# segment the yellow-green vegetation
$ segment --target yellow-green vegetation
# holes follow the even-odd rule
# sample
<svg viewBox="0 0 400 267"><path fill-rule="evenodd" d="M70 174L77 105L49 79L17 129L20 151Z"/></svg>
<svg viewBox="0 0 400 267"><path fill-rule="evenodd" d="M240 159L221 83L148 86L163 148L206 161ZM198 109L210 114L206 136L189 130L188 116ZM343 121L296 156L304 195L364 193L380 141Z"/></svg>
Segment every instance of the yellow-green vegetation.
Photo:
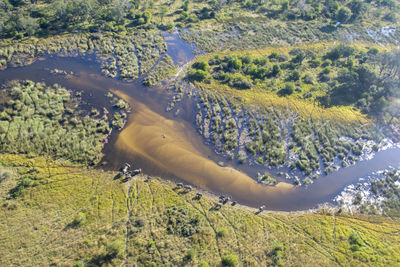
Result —
<svg viewBox="0 0 400 267"><path fill-rule="evenodd" d="M116 265L211 266L223 264L230 266L289 265L325 266L342 265L365 266L376 265L395 266L400 260L400 235L400 220L383 217L356 215L351 216L332 210L320 210L316 212L296 213L263 212L256 215L256 210L240 206L223 205L218 211L214 209L217 198L205 194L199 201L194 198L197 192L178 191L171 182L138 176L126 183L114 178L118 173L92 169L61 160L55 161L42 157L29 158L19 155L1 154L0 159L1 168L0 195L0 256L2 264L10 266L66 265L83 264L87 266ZM22 194L13 198L10 193L23 179L32 179L36 183L25 188Z"/></svg>
<svg viewBox="0 0 400 267"><path fill-rule="evenodd" d="M343 121L339 119L317 119L313 117L297 115L296 111L289 108L279 108L273 105L244 105L240 100L230 97L216 91L202 89L198 91L196 110L196 124L201 135L214 145L215 149L229 158L238 162L277 167L285 166L293 170L299 169L312 178L316 178L323 172L328 173L340 167L335 162L341 161L342 168L353 164L366 152L377 151L384 136L372 123L353 122ZM229 89L233 91L238 89Z"/></svg>
<svg viewBox="0 0 400 267"><path fill-rule="evenodd" d="M23 153L31 156L50 155L56 158L63 158L79 162L96 163L101 159L103 146L102 139L111 132L107 116L96 118L97 113L91 114L83 109L79 97L72 95L70 91L57 85L47 86L41 83L36 83L29 81L14 81L3 85L0 95L0 152Z"/></svg>
<svg viewBox="0 0 400 267"><path fill-rule="evenodd" d="M377 115L387 111L381 102L386 101L394 95L388 91L394 90L391 83L398 78L398 72L388 75L389 69L398 69L397 63L389 64L387 57L397 58L399 53L395 50L391 51L387 48L371 44L339 45L328 43L319 43L302 46L292 47L270 47L262 49L211 54L198 57L188 74L189 79L194 82L200 87L240 99L245 104L254 104L279 108L289 108L299 115L323 120L332 119L350 122L367 122L368 118L360 113ZM392 81L385 82L389 75ZM380 87L387 87L393 89L384 89ZM354 110L354 105L359 110Z"/></svg>
<svg viewBox="0 0 400 267"><path fill-rule="evenodd" d="M327 174L340 167L333 162L340 159L342 168L354 163L365 152L379 151L379 144L384 136L397 139L399 131L393 130L398 124L399 105L398 92L398 80L400 76L400 53L398 49L360 43L353 45L321 43L306 46L288 47L270 47L258 50L229 52L201 56L192 64L187 76L188 80L199 88L196 121L200 133L214 145L217 151L225 153L231 159L237 158L239 162L247 162L270 166L286 166L293 170L297 168L316 179L322 170ZM382 132L373 124L377 121L385 122ZM391 130L386 124L395 125ZM368 140L375 141L367 146Z"/></svg>

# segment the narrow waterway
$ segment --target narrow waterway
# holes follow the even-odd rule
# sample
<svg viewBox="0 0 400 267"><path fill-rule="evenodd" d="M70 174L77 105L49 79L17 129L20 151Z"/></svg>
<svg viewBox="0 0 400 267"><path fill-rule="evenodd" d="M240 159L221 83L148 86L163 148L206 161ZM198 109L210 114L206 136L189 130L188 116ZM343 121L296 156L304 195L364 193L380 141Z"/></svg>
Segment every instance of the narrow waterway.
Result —
<svg viewBox="0 0 400 267"><path fill-rule="evenodd" d="M378 152L372 160L359 162L355 165L339 170L327 176L322 176L311 185L295 188L292 184L281 182L276 187L265 186L257 182L249 176L255 176L249 167L242 167L226 161L214 153L211 148L205 145L202 138L196 131L193 120L191 105L182 105L179 115L164 110L172 94L167 91L165 84L150 89L142 86L140 80L127 82L102 76L99 66L92 55L88 55L76 58L62 57L47 57L26 67L10 68L0 72L0 83L16 79L29 79L37 82L42 81L48 84L57 83L69 89L83 91L83 98L89 105L110 107L105 93L111 91L127 101L132 106L132 111L129 115L127 126L119 133L114 132L109 143L104 148L105 155L102 166L107 169L118 169L126 162L131 162L135 167L142 168L145 173L169 179L185 181L206 190L219 194L229 195L240 203L254 207L265 204L270 210L278 210L291 211L313 208L320 203L329 202L348 184L356 182L360 177L367 176L372 172L392 166L400 166L400 149L394 148ZM194 58L189 45L181 49L182 44L173 35L166 37L170 53L177 65L181 65ZM74 73L72 75L60 75L52 74L48 71L55 68ZM222 160L227 167L222 167L215 163Z"/></svg>

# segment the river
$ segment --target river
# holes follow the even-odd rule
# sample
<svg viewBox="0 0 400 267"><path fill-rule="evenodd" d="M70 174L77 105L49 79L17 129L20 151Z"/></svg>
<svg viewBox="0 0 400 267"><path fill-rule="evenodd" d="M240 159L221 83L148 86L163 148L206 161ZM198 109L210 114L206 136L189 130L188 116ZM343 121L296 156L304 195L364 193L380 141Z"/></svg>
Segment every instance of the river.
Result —
<svg viewBox="0 0 400 267"><path fill-rule="evenodd" d="M340 169L326 176L322 176L312 184L297 188L281 179L277 186L266 186L258 183L250 177L255 177L255 173L250 167L233 164L213 152L212 148L206 145L194 126L192 105L182 105L180 113L166 112L165 108L172 95L167 89L166 83L150 88L141 85L142 78L132 81L125 81L104 77L93 55L83 55L79 57L66 57L48 56L28 66L12 68L0 71L0 83L16 79L25 79L52 84L57 83L69 89L83 91L83 98L89 105L111 107L105 94L110 91L127 101L132 106L132 111L129 115L127 125L120 133L112 133L110 141L105 147L102 168L117 170L126 162L132 163L135 167L143 169L146 174L186 182L213 193L228 195L241 204L256 207L265 204L269 210L293 211L314 208L320 203L329 202L346 186L376 171L392 166L400 166L400 148L391 148L377 153L373 159L360 162L352 166ZM168 52L176 64L180 66L194 58L192 47L172 34L165 35L168 46ZM56 68L75 73L71 75L61 75L51 74L49 70ZM222 161L226 167L218 166L217 161Z"/></svg>

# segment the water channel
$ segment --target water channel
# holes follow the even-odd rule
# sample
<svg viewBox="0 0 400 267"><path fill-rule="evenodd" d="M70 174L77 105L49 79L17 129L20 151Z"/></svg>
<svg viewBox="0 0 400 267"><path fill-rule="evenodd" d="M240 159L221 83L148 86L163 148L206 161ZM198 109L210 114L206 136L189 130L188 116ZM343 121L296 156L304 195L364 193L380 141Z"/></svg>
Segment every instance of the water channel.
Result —
<svg viewBox="0 0 400 267"><path fill-rule="evenodd" d="M57 83L69 89L83 91L83 97L89 106L110 108L106 93L110 91L127 101L133 109L129 115L127 126L119 133L113 133L109 142L105 147L102 168L115 170L120 168L124 162L131 162L135 167L142 168L146 174L186 182L213 193L228 195L240 203L254 207L265 205L271 210L293 211L314 208L320 203L329 202L346 186L376 171L392 166L400 166L400 148L391 148L377 153L373 159L359 162L355 165L340 169L326 176L322 176L309 186L295 187L282 179L276 186L267 186L257 183L252 177L256 177L250 166L242 166L228 161L213 152L212 148L206 145L194 127L193 104L182 105L180 114L164 111L172 93L167 90L167 84L149 88L142 86L140 78L133 81L125 81L104 77L101 73L100 66L93 55L83 55L79 57L69 57L47 56L28 66L12 68L0 71L0 83L12 80L29 80L51 84ZM180 66L194 58L191 46L186 44L175 35L165 35L168 46L168 52L176 64ZM74 73L72 75L55 75L48 71L55 68ZM218 160L224 162L224 167L217 165Z"/></svg>

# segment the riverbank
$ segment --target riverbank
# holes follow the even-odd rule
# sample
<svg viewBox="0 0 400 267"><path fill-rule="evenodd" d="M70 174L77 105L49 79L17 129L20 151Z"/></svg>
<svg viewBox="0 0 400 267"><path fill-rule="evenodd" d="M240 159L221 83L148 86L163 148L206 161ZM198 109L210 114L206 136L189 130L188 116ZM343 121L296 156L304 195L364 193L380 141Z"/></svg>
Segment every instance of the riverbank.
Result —
<svg viewBox="0 0 400 267"><path fill-rule="evenodd" d="M0 207L0 224L7 224L0 227L1 261L9 266L20 265L54 264L69 265L80 263L87 265L112 264L151 264L196 265L206 262L211 266L220 264L229 258L235 258L239 265L257 265L267 263L277 265L322 265L353 264L360 265L377 264L392 265L399 259L399 241L396 232L400 230L400 222L382 217L332 213L328 210L304 213L289 213L263 212L256 215L257 210L239 206L232 207L230 203L224 205L218 210L213 209L218 199L205 193L199 201L194 198L198 191L194 190L186 193L170 182L156 178L150 180L145 176L137 176L130 185L114 179L116 173L92 169L62 161L3 154L0 158L2 170L12 174L1 182ZM16 182L27 175L36 178L37 184L28 188L21 197L9 199L7 191L15 186Z"/></svg>

